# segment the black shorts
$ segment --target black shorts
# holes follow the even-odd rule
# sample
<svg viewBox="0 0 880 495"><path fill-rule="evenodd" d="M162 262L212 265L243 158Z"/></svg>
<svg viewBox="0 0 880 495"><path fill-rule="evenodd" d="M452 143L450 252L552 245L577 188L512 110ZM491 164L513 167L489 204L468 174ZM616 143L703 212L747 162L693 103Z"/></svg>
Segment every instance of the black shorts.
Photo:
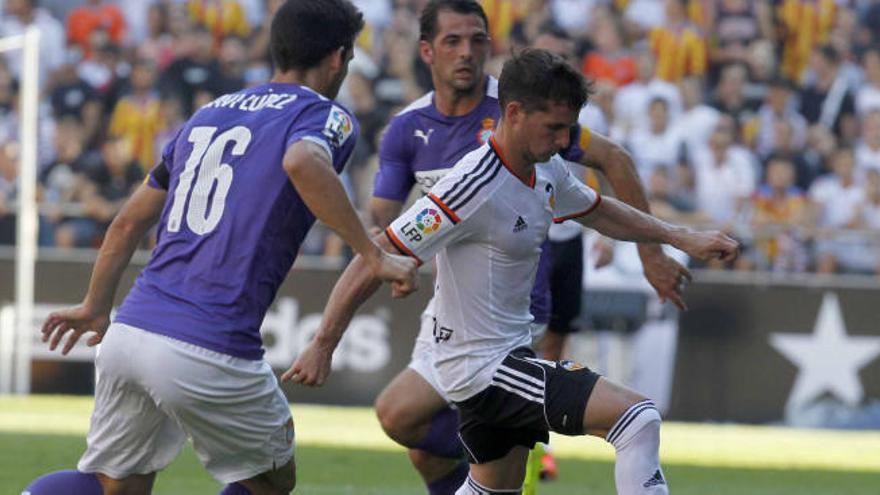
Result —
<svg viewBox="0 0 880 495"><path fill-rule="evenodd" d="M520 347L509 354L496 371L489 387L467 400L456 403L460 413L460 436L471 463L484 463L502 458L515 446L521 445L531 449L536 442L548 442L550 430L567 435L583 435L583 416L588 399L599 377L596 373L571 361L552 362L536 359L533 350Z"/></svg>
<svg viewBox="0 0 880 495"><path fill-rule="evenodd" d="M551 315L547 330L555 333L566 334L577 331L574 321L580 316L581 308L583 269L583 238L579 235L570 240L557 242L550 241L551 259L550 286L551 300Z"/></svg>

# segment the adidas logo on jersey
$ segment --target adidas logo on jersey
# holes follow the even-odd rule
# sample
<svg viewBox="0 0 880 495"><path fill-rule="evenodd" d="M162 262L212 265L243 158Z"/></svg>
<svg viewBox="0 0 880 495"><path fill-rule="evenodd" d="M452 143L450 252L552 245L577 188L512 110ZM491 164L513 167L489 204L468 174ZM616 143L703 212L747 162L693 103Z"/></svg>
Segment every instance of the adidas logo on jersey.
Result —
<svg viewBox="0 0 880 495"><path fill-rule="evenodd" d="M514 226L513 231L514 233L519 232L529 227L528 226L528 225L522 216L518 216L518 217Z"/></svg>
<svg viewBox="0 0 880 495"><path fill-rule="evenodd" d="M659 468L652 477L647 481L643 485L643 487L648 488L654 486L661 485L665 485L666 482Z"/></svg>

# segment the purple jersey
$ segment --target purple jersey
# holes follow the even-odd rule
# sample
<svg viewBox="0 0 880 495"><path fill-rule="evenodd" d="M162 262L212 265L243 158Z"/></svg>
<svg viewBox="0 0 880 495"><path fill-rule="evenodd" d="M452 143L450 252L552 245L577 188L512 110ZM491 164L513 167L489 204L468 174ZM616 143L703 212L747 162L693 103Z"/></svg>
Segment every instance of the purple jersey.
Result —
<svg viewBox="0 0 880 495"><path fill-rule="evenodd" d="M169 191L158 227L157 244L148 263L118 311L115 320L222 353L253 360L262 358L262 343L259 331L263 317L296 257L299 247L315 219L295 190L281 164L286 150L299 139L314 142L327 151L337 172L341 171L352 151L358 134L356 121L343 107L305 87L291 84L269 83L222 96L201 108L166 147L160 161L148 178L149 185Z"/></svg>
<svg viewBox="0 0 880 495"><path fill-rule="evenodd" d="M379 170L375 178L373 196L404 202L416 182L423 193L427 192L446 172L466 154L482 146L490 137L501 114L498 98L498 83L495 78L487 77L486 93L480 103L466 115L454 117L446 116L439 112L434 103L434 93L430 92L413 102L391 120L380 145ZM549 322L550 308L549 283L536 283L532 295L531 311L537 323ZM577 126L572 129L571 146L562 153L563 158L572 161L579 161L583 155L581 134L590 132ZM549 262L539 262L538 280L548 280ZM544 249L541 258L549 256L549 250Z"/></svg>

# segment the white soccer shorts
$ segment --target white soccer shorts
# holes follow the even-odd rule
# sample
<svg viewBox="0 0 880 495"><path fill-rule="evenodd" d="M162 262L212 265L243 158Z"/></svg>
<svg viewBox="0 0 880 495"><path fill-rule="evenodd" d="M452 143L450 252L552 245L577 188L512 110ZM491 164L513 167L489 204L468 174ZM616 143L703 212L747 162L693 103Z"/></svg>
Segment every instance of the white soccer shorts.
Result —
<svg viewBox="0 0 880 495"><path fill-rule="evenodd" d="M166 468L181 450L187 437L191 437L198 458L213 477L223 484L243 480L285 465L293 456L293 425L289 406L270 367L266 362L241 359L119 323L114 323L109 328L96 359L98 377L95 406L87 439L87 448L77 467L81 472L100 472L118 480L132 474L146 474Z"/></svg>
<svg viewBox="0 0 880 495"><path fill-rule="evenodd" d="M448 403L452 402L443 390L436 376L436 371L433 365L433 357L432 353L434 334L434 298L432 298L421 315L420 329L415 342L408 367L417 373ZM533 345L539 342L546 332L547 323L532 323Z"/></svg>
<svg viewBox="0 0 880 495"><path fill-rule="evenodd" d="M436 372L433 366L433 359L432 350L433 346L434 316L434 300L433 297L421 315L421 326L413 349L408 367L417 373L447 402L451 402L440 386L436 376Z"/></svg>

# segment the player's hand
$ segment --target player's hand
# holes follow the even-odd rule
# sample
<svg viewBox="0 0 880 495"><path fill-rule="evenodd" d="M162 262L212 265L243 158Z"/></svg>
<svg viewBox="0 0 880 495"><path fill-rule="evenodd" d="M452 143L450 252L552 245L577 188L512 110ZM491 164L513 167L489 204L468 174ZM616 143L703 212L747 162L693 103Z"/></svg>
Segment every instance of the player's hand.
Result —
<svg viewBox="0 0 880 495"><path fill-rule="evenodd" d="M606 238L598 238L593 244L591 248L593 252L593 268L598 269L602 268L610 264L614 259L614 242Z"/></svg>
<svg viewBox="0 0 880 495"><path fill-rule="evenodd" d="M410 257L392 254L381 250L381 255L378 265L374 267L374 275L380 279L391 283L392 291L392 297L397 298L401 298L406 296L418 289L417 266L416 260Z"/></svg>
<svg viewBox="0 0 880 495"><path fill-rule="evenodd" d="M716 259L726 263L735 260L739 253L739 243L724 233L719 231L706 231L702 232L688 231L678 235L674 241L673 245L685 252L692 257L701 261L707 261Z"/></svg>
<svg viewBox="0 0 880 495"><path fill-rule="evenodd" d="M110 323L109 313L96 311L84 305L81 305L51 313L44 323L41 330L43 342L49 342L49 350L53 352L67 333L70 335L61 351L62 355L67 355L84 333L89 332L95 332L87 341L88 346L94 346L101 342Z"/></svg>
<svg viewBox="0 0 880 495"><path fill-rule="evenodd" d="M682 294L686 284L692 281L692 276L688 269L664 253L660 245L655 245L649 250L640 250L641 258L645 277L654 289L663 303L670 301L683 312L687 307L683 299Z"/></svg>
<svg viewBox="0 0 880 495"><path fill-rule="evenodd" d="M281 375L282 382L290 381L307 386L322 386L331 370L332 350L324 349L313 340L294 362L288 370Z"/></svg>

